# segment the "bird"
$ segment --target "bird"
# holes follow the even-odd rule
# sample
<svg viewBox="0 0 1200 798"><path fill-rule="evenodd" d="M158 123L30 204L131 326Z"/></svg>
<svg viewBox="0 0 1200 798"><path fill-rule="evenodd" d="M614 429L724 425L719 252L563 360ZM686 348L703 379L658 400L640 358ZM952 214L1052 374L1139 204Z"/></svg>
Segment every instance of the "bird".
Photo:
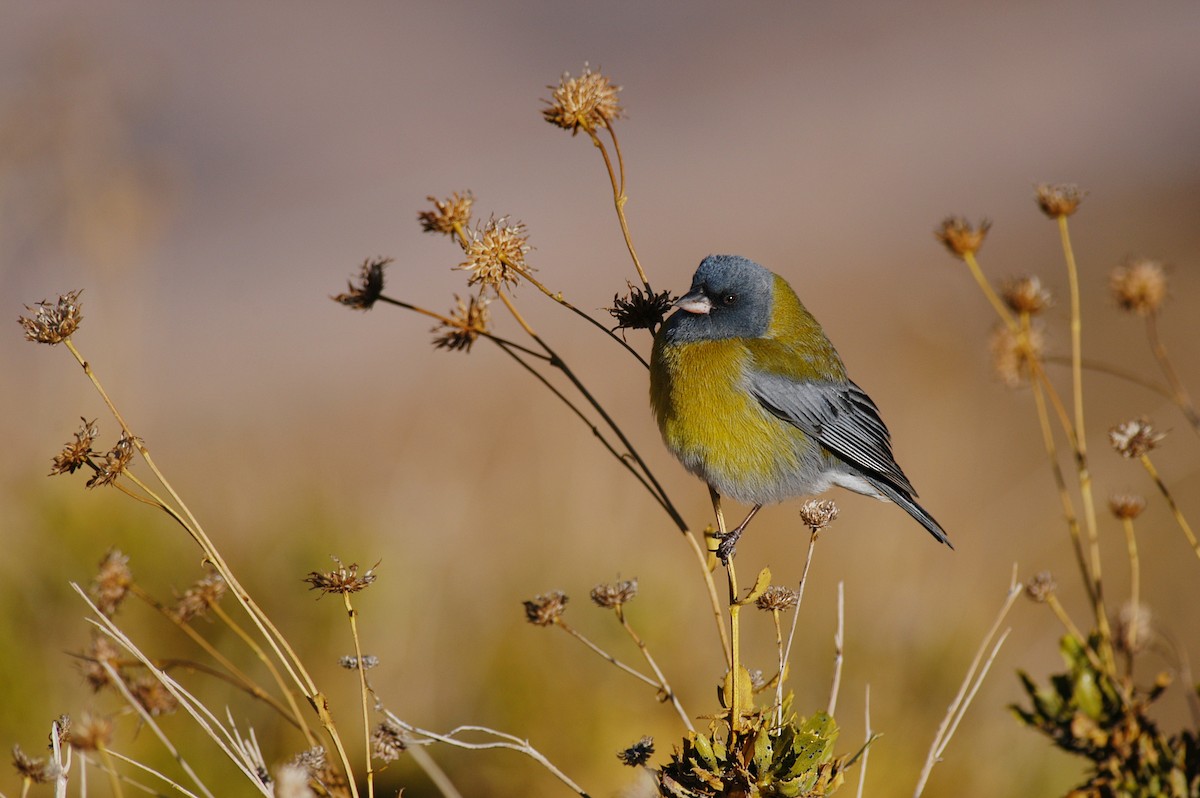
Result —
<svg viewBox="0 0 1200 798"><path fill-rule="evenodd" d="M954 548L942 526L916 501L917 493L893 456L890 434L874 401L848 377L844 363L822 328L785 279L749 259L734 255L710 255L700 262L687 293L673 302L674 310L656 332L650 360L650 396L652 409L667 448L687 470L707 482L722 532L716 554L726 565L743 531L762 506L804 496L816 496L835 486L899 505L938 541ZM721 496L753 507L740 526L726 533L720 507Z"/></svg>

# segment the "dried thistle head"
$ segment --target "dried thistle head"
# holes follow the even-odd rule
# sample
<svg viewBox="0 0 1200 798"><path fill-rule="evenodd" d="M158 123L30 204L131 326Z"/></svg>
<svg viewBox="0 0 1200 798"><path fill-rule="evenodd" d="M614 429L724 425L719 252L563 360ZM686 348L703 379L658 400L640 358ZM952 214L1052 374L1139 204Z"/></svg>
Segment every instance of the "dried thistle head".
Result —
<svg viewBox="0 0 1200 798"><path fill-rule="evenodd" d="M469 352L471 347L480 334L488 332L489 316L488 306L490 299L471 295L465 303L460 296L455 295L456 308L452 309L450 315L451 322L440 322L430 331L437 334L433 341L436 348Z"/></svg>
<svg viewBox="0 0 1200 798"><path fill-rule="evenodd" d="M455 191L448 199L440 200L433 196L427 196L427 200L433 204L434 209L418 212L418 219L423 231L443 234L452 236L458 231L465 230L471 218L471 210L474 200L472 192L465 191L461 193Z"/></svg>
<svg viewBox="0 0 1200 798"><path fill-rule="evenodd" d="M87 464L90 458L96 454L92 448L95 438L98 434L98 427L95 419L90 422L81 416L82 425L81 429L74 433L75 440L66 444L60 453L54 457L52 469L49 475L70 474Z"/></svg>
<svg viewBox="0 0 1200 798"><path fill-rule="evenodd" d="M373 730L371 736L372 757L385 763L395 761L408 748L403 729L390 718L384 718Z"/></svg>
<svg viewBox="0 0 1200 798"><path fill-rule="evenodd" d="M465 248L466 260L458 265L458 269L472 272L468 280L469 285L481 284L498 290L506 284L517 285L521 276L533 271L524 258L530 250L527 228L522 222L510 223L508 217L497 218L492 216L486 224L469 232Z"/></svg>
<svg viewBox="0 0 1200 798"><path fill-rule="evenodd" d="M90 594L98 610L108 618L112 618L127 595L134 581L128 564L129 557L116 548L109 550L99 564L99 570L91 585Z"/></svg>
<svg viewBox="0 0 1200 798"><path fill-rule="evenodd" d="M991 222L984 218L977 227L972 226L964 217L954 216L948 216L934 233L936 238L942 242L952 254L961 259L978 251L981 247L991 226Z"/></svg>
<svg viewBox="0 0 1200 798"><path fill-rule="evenodd" d="M1149 419L1145 417L1135 419L1123 422L1111 428L1108 433L1110 442L1114 449L1124 457L1134 459L1139 458L1156 448L1158 443L1165 438L1165 433L1158 432L1152 425Z"/></svg>
<svg viewBox="0 0 1200 798"><path fill-rule="evenodd" d="M19 745L14 745L12 751L12 761L14 767L22 779L30 783L48 783L55 780L58 775L58 767L50 762L45 758L35 758L25 754Z"/></svg>
<svg viewBox="0 0 1200 798"><path fill-rule="evenodd" d="M350 594L363 590L376 580L374 567L366 570L360 577L358 573L359 565L355 562L346 567L338 557L332 557L338 568L327 572L311 572L302 580L310 584L310 590L320 590L322 595L331 594Z"/></svg>
<svg viewBox="0 0 1200 798"><path fill-rule="evenodd" d="M815 533L823 529L833 522L838 517L839 509L836 503L832 500L823 500L809 499L802 504L800 510L800 516L803 523Z"/></svg>
<svg viewBox="0 0 1200 798"><path fill-rule="evenodd" d="M1007 306L1016 313L1033 316L1039 314L1052 304L1052 297L1049 291L1041 283L1040 278L1033 276L1022 276L1007 280L1002 287L1001 295Z"/></svg>
<svg viewBox="0 0 1200 798"><path fill-rule="evenodd" d="M652 331L661 325L666 314L671 309L672 299L669 290L654 294L642 288L629 285L628 296L614 295L613 307L606 309L617 321L616 329L647 329Z"/></svg>
<svg viewBox="0 0 1200 798"><path fill-rule="evenodd" d="M1121 608L1118 614L1114 641L1119 651L1131 655L1135 655L1145 650L1153 639L1153 616L1150 609L1143 603L1126 602Z"/></svg>
<svg viewBox="0 0 1200 798"><path fill-rule="evenodd" d="M85 679L94 692L98 692L110 683L110 676L105 664L115 670L119 667L120 651L116 644L107 636L97 631L93 631L90 640L88 649L80 656L82 663L81 670Z"/></svg>
<svg viewBox="0 0 1200 798"><path fill-rule="evenodd" d="M1122 520L1132 520L1138 517L1144 510L1146 506L1146 498L1136 494L1113 494L1109 499L1109 508L1115 517Z"/></svg>
<svg viewBox="0 0 1200 798"><path fill-rule="evenodd" d="M997 376L1010 388L1015 388L1029 380L1033 372L1033 366L1042 359L1045 345L1044 328L1036 322L1026 330L1013 331L1006 325L998 325L992 334L989 345L993 368Z"/></svg>
<svg viewBox="0 0 1200 798"><path fill-rule="evenodd" d="M551 99L546 101L549 107L542 110L546 122L570 131L575 135L581 129L587 132L609 127L612 121L624 115L617 96L621 88L613 84L607 76L597 72L593 73L586 63L582 74L576 78L565 72L557 86L548 86L552 91Z"/></svg>
<svg viewBox="0 0 1200 798"><path fill-rule="evenodd" d="M179 599L172 610L172 614L179 623L186 623L197 617L203 617L207 615L209 609L219 603L227 588L226 582L218 572L212 571L188 588Z"/></svg>
<svg viewBox="0 0 1200 798"><path fill-rule="evenodd" d="M72 725L69 736L69 743L78 750L89 751L107 748L112 739L113 725L111 718L84 713L79 720Z"/></svg>
<svg viewBox="0 0 1200 798"><path fill-rule="evenodd" d="M1109 287L1112 295L1120 309L1142 316L1152 315L1160 309L1167 296L1167 281L1166 270L1161 262L1146 258L1129 258L1124 264L1113 269L1110 275Z"/></svg>
<svg viewBox="0 0 1200 798"><path fill-rule="evenodd" d="M129 680L127 684L128 689L135 699L150 716L155 717L173 713L178 709L179 705L178 699L166 688L164 684L152 675L143 673Z"/></svg>
<svg viewBox="0 0 1200 798"><path fill-rule="evenodd" d="M1035 192L1037 204L1044 214L1051 218L1067 217L1075 212L1083 198L1084 194L1075 184L1056 184L1042 183L1035 186Z"/></svg>
<svg viewBox="0 0 1200 798"><path fill-rule="evenodd" d="M365 260L361 266L357 284L352 280L348 282L348 292L330 297L335 301L356 310L367 310L371 309L380 296L384 287L384 278L383 269L393 262L393 258L378 257Z"/></svg>
<svg viewBox="0 0 1200 798"><path fill-rule="evenodd" d="M112 484L128 467L141 441L137 438L131 436L123 430L120 438L114 446L105 455L96 472L86 483L86 487L91 488Z"/></svg>
<svg viewBox="0 0 1200 798"><path fill-rule="evenodd" d="M1050 571L1042 571L1035 575L1033 579L1026 585L1026 594L1029 598L1038 603L1045 603L1054 592L1057 586Z"/></svg>
<svg viewBox="0 0 1200 798"><path fill-rule="evenodd" d="M638 593L638 583L636 579L618 581L613 584L604 583L596 585L590 592L590 596L593 602L601 608L616 609L631 601Z"/></svg>
<svg viewBox="0 0 1200 798"><path fill-rule="evenodd" d="M799 600L796 591L784 586L771 585L756 599L755 604L758 609L766 611L776 612L787 611L797 606Z"/></svg>
<svg viewBox="0 0 1200 798"><path fill-rule="evenodd" d="M59 296L55 304L43 299L32 306L25 305L26 310L34 313L32 317L18 316L18 322L22 325L26 339L33 342L55 345L69 338L78 328L82 320L81 307L78 301L81 289Z"/></svg>
<svg viewBox="0 0 1200 798"><path fill-rule="evenodd" d="M344 655L338 659L339 666L345 669L350 670L369 670L377 667L380 663L379 657L372 655L363 655L360 657L356 655Z"/></svg>
<svg viewBox="0 0 1200 798"><path fill-rule="evenodd" d="M654 739L650 736L645 736L617 754L617 758L626 766L636 767L645 765L654 753Z"/></svg>
<svg viewBox="0 0 1200 798"><path fill-rule="evenodd" d="M537 626L549 626L558 623L569 599L567 595L561 591L552 591L547 593L537 595L532 599L523 602L527 620Z"/></svg>

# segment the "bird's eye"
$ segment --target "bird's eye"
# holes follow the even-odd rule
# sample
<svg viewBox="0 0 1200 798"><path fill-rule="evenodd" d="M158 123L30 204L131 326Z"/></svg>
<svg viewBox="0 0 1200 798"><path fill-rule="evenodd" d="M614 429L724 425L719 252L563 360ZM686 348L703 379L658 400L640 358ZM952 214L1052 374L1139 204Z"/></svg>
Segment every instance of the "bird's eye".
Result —
<svg viewBox="0 0 1200 798"><path fill-rule="evenodd" d="M722 304L729 306L733 305L737 300L739 296L735 293L727 293L722 296L721 299Z"/></svg>

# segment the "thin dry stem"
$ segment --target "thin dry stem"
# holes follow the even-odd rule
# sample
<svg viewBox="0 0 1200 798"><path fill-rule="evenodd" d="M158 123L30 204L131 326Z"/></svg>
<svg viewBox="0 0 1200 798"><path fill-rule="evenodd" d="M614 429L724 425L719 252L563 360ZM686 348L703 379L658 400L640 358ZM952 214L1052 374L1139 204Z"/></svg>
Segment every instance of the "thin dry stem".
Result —
<svg viewBox="0 0 1200 798"><path fill-rule="evenodd" d="M1174 497L1164 482L1147 454L1142 454L1139 459L1150 476L1166 500L1177 522L1187 539L1197 557L1200 558L1200 542L1178 505Z"/></svg>
<svg viewBox="0 0 1200 798"><path fill-rule="evenodd" d="M374 769L372 755L370 711L371 704L370 699L371 691L367 683L360 638L357 626L357 610L353 607L349 592L341 592L350 625L360 683L361 704L363 721L364 747L364 757L366 761L366 768L368 796L374 797Z"/></svg>
<svg viewBox="0 0 1200 798"><path fill-rule="evenodd" d="M857 798L863 798L866 780L868 761L871 744L874 736L871 726L870 709L870 687L869 682L865 688L864 718L865 736L864 748L859 771L859 780L856 794Z"/></svg>
<svg viewBox="0 0 1200 798"><path fill-rule="evenodd" d="M785 662L790 662L790 655L795 637L800 609L802 602L807 581L808 574L813 558L817 536L817 530L810 530L810 538L804 566L797 589L797 601L793 611L792 622L788 637L784 655ZM777 725L782 725L783 683L782 674L776 686Z"/></svg>
<svg viewBox="0 0 1200 798"><path fill-rule="evenodd" d="M1153 353L1170 386L1170 395L1196 433L1200 435L1200 414L1170 359L1158 333L1157 312L1150 312L1145 315L1147 335Z"/></svg>
<svg viewBox="0 0 1200 798"><path fill-rule="evenodd" d="M834 637L835 652L834 669L830 694L827 710L827 715L834 716L837 704L842 674L844 656L843 651L844 629L844 581L839 581L837 594L838 598L837 605L837 630Z"/></svg>
<svg viewBox="0 0 1200 798"><path fill-rule="evenodd" d="M628 622L622 609L619 605L616 609L616 614L622 626L638 648L657 679L664 698L669 700L684 724L689 731L694 731L694 727L690 717L684 710L674 690L670 685L665 675L660 668L644 642Z"/></svg>

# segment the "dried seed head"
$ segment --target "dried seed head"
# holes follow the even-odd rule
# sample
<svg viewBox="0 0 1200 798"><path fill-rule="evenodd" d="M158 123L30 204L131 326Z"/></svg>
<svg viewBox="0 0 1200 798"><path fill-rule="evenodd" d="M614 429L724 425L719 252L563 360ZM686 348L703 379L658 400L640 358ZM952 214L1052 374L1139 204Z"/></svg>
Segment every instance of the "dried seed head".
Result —
<svg viewBox="0 0 1200 798"><path fill-rule="evenodd" d="M425 198L434 205L434 209L418 212L418 218L423 231L452 235L458 230L465 230L470 220L474 196L469 190L461 193L455 191L448 199L440 200L433 196Z"/></svg>
<svg viewBox="0 0 1200 798"><path fill-rule="evenodd" d="M456 308L451 310L450 317L452 322L440 322L430 331L437 334L433 341L436 348L468 352L480 334L488 332L489 316L488 305L490 300L482 297L470 296L467 303L455 294Z"/></svg>
<svg viewBox="0 0 1200 798"><path fill-rule="evenodd" d="M213 571L189 587L179 599L171 612L179 623L186 623L195 618L206 616L209 609L217 604L226 591L227 584L221 575Z"/></svg>
<svg viewBox="0 0 1200 798"><path fill-rule="evenodd" d="M800 513L801 521L815 533L823 529L833 522L838 517L839 509L834 500L822 500L810 499L801 504Z"/></svg>
<svg viewBox="0 0 1200 798"><path fill-rule="evenodd" d="M79 750L89 751L107 748L112 739L113 725L110 718L85 713L70 729L69 741L72 746Z"/></svg>
<svg viewBox="0 0 1200 798"><path fill-rule="evenodd" d="M301 768L311 776L317 776L327 769L327 753L324 747L316 746L294 756L290 763Z"/></svg>
<svg viewBox="0 0 1200 798"><path fill-rule="evenodd" d="M654 742L652 736L643 736L642 738L617 754L617 758L625 765L632 767L644 766L654 753Z"/></svg>
<svg viewBox="0 0 1200 798"><path fill-rule="evenodd" d="M82 320L81 309L78 300L81 291L77 290L60 296L55 304L44 300L40 301L33 306L26 305L26 310L33 313L32 318L21 316L17 318L24 329L25 339L34 342L55 345L69 338L78 328Z"/></svg>
<svg viewBox="0 0 1200 798"><path fill-rule="evenodd" d="M627 296L614 295L613 307L606 309L617 320L617 329L642 329L655 330L662 322L664 317L671 307L673 301L669 291L665 291L655 294L629 284L629 292Z"/></svg>
<svg viewBox="0 0 1200 798"><path fill-rule="evenodd" d="M105 662L114 669L118 668L120 652L113 640L95 630L91 637L88 649L81 655L82 663L81 670L86 680L93 690L97 692L109 684L110 679L107 669L103 666Z"/></svg>
<svg viewBox="0 0 1200 798"><path fill-rule="evenodd" d="M385 763L395 761L408 748L403 729L389 718L380 722L371 733L372 757Z"/></svg>
<svg viewBox="0 0 1200 798"><path fill-rule="evenodd" d="M369 670L379 665L380 660L377 656L369 655L364 655L360 657L353 655L344 655L338 659L339 666L348 670L358 670L361 662L362 671Z"/></svg>
<svg viewBox="0 0 1200 798"><path fill-rule="evenodd" d="M561 616L569 599L567 595L561 591L553 591L537 595L531 600L523 601L527 619L531 623L538 626L549 626L558 623Z"/></svg>
<svg viewBox="0 0 1200 798"><path fill-rule="evenodd" d="M756 599L755 603L757 608L761 610L775 612L786 611L798 605L798 594L793 590L784 586L771 585Z"/></svg>
<svg viewBox="0 0 1200 798"><path fill-rule="evenodd" d="M339 594L350 594L363 590L375 581L374 567L364 572L362 576L358 575L358 563L353 563L346 567L338 557L332 557L333 561L339 566L334 570L327 572L311 572L302 581L309 582L311 590L320 590L322 595L334 593Z"/></svg>
<svg viewBox="0 0 1200 798"><path fill-rule="evenodd" d="M516 285L523 274L529 273L533 269L525 262L525 256L530 250L527 228L520 222L510 224L507 217L492 217L486 224L469 232L465 248L466 260L458 265L458 269L470 271L469 285L481 284L498 289L507 284Z"/></svg>
<svg viewBox="0 0 1200 798"><path fill-rule="evenodd" d="M1118 650L1131 655L1135 655L1144 651L1151 641L1153 636L1153 617L1149 607L1140 602L1136 604L1127 601L1122 607L1118 615L1115 633L1115 640Z"/></svg>
<svg viewBox="0 0 1200 798"><path fill-rule="evenodd" d="M178 709L179 703L175 696L156 678L149 674L142 674L129 680L127 685L132 695L151 717L174 713Z"/></svg>
<svg viewBox="0 0 1200 798"><path fill-rule="evenodd" d="M81 416L82 425L81 429L74 433L75 440L66 444L61 452L54 457L52 469L49 475L69 474L85 465L95 453L92 449L93 442L98 433L98 428L95 420L89 422Z"/></svg>
<svg viewBox="0 0 1200 798"><path fill-rule="evenodd" d="M624 115L617 96L621 87L613 85L608 77L598 72L593 73L587 64L578 79L571 77L569 73L564 73L558 85L546 87L553 90L551 99L546 101L549 107L542 110L546 122L570 131L575 135L581 128L587 132L608 127L614 120Z"/></svg>
<svg viewBox="0 0 1200 798"><path fill-rule="evenodd" d="M1053 303L1050 292L1042 286L1039 278L1035 276L1023 276L1007 280L1001 289L1001 296L1010 309L1017 313L1023 313L1032 316L1039 314Z"/></svg>
<svg viewBox="0 0 1200 798"><path fill-rule="evenodd" d="M308 772L301 766L294 764L284 764L278 768L275 774L275 780L273 790L274 798L316 798L316 793L310 788Z"/></svg>
<svg viewBox="0 0 1200 798"><path fill-rule="evenodd" d="M591 590L590 597L596 605L603 608L614 609L619 607L636 597L638 590L638 584L636 579L618 581L614 584L603 583L596 586Z"/></svg>
<svg viewBox="0 0 1200 798"><path fill-rule="evenodd" d="M1149 419L1145 417L1140 417L1117 425L1109 430L1109 440L1114 449L1122 456L1133 459L1139 458L1156 448L1158 443L1165 438L1165 433L1161 433L1154 429Z"/></svg>
<svg viewBox="0 0 1200 798"><path fill-rule="evenodd" d="M127 468L141 442L138 438L132 437L123 430L121 436L115 445L104 456L104 460L100 463L96 472L86 483L86 487L91 488L112 484Z"/></svg>
<svg viewBox="0 0 1200 798"><path fill-rule="evenodd" d="M948 248L951 253L960 258L964 258L969 254L973 254L980 249L991 226L991 222L985 219L980 222L977 228L972 226L964 217L950 216L943 220L942 225L934 232L935 236Z"/></svg>
<svg viewBox="0 0 1200 798"><path fill-rule="evenodd" d="M98 572L91 586L90 594L98 610L108 618L112 618L127 595L134 581L128 565L129 558L117 549L110 549L100 563Z"/></svg>
<svg viewBox="0 0 1200 798"><path fill-rule="evenodd" d="M1109 499L1109 508L1115 517L1123 520L1127 519L1131 520L1137 518L1144 510L1146 506L1146 501L1144 497L1134 494L1113 494Z"/></svg>
<svg viewBox="0 0 1200 798"><path fill-rule="evenodd" d="M384 278L383 269L393 262L392 258L376 257L378 258L365 260L361 266L357 284L353 280L348 282L348 291L330 298L353 309L364 310L369 310L380 297L384 286Z"/></svg>
<svg viewBox="0 0 1200 798"><path fill-rule="evenodd" d="M1156 313L1161 307L1166 298L1167 290L1167 280L1165 268L1161 262L1145 258L1130 258L1121 266L1117 267L1111 272L1109 286L1114 299L1120 309L1142 316L1146 316Z"/></svg>
<svg viewBox="0 0 1200 798"><path fill-rule="evenodd" d="M1026 594L1029 598L1038 603L1044 603L1049 597L1056 590L1057 586L1050 571L1042 571L1035 575L1033 579L1026 586Z"/></svg>
<svg viewBox="0 0 1200 798"><path fill-rule="evenodd" d="M1026 330L1013 331L1006 325L1000 325L995 328L989 344L991 353L993 369L998 377L1010 388L1014 388L1028 381L1033 371L1033 365L1041 360L1044 350L1044 329L1040 324L1035 323Z"/></svg>
<svg viewBox="0 0 1200 798"><path fill-rule="evenodd" d="M1044 183L1036 186L1035 191L1037 203L1040 209L1050 218L1066 217L1072 215L1077 209L1085 194L1074 184L1052 184Z"/></svg>
<svg viewBox="0 0 1200 798"><path fill-rule="evenodd" d="M22 778L32 783L48 783L55 780L58 775L58 768L43 758L35 758L25 754L19 745L14 745L12 751L13 765Z"/></svg>
<svg viewBox="0 0 1200 798"><path fill-rule="evenodd" d="M765 675L762 669L755 668L757 669L751 669L747 672L750 678L750 685L755 692L760 691L766 686L766 682Z"/></svg>

